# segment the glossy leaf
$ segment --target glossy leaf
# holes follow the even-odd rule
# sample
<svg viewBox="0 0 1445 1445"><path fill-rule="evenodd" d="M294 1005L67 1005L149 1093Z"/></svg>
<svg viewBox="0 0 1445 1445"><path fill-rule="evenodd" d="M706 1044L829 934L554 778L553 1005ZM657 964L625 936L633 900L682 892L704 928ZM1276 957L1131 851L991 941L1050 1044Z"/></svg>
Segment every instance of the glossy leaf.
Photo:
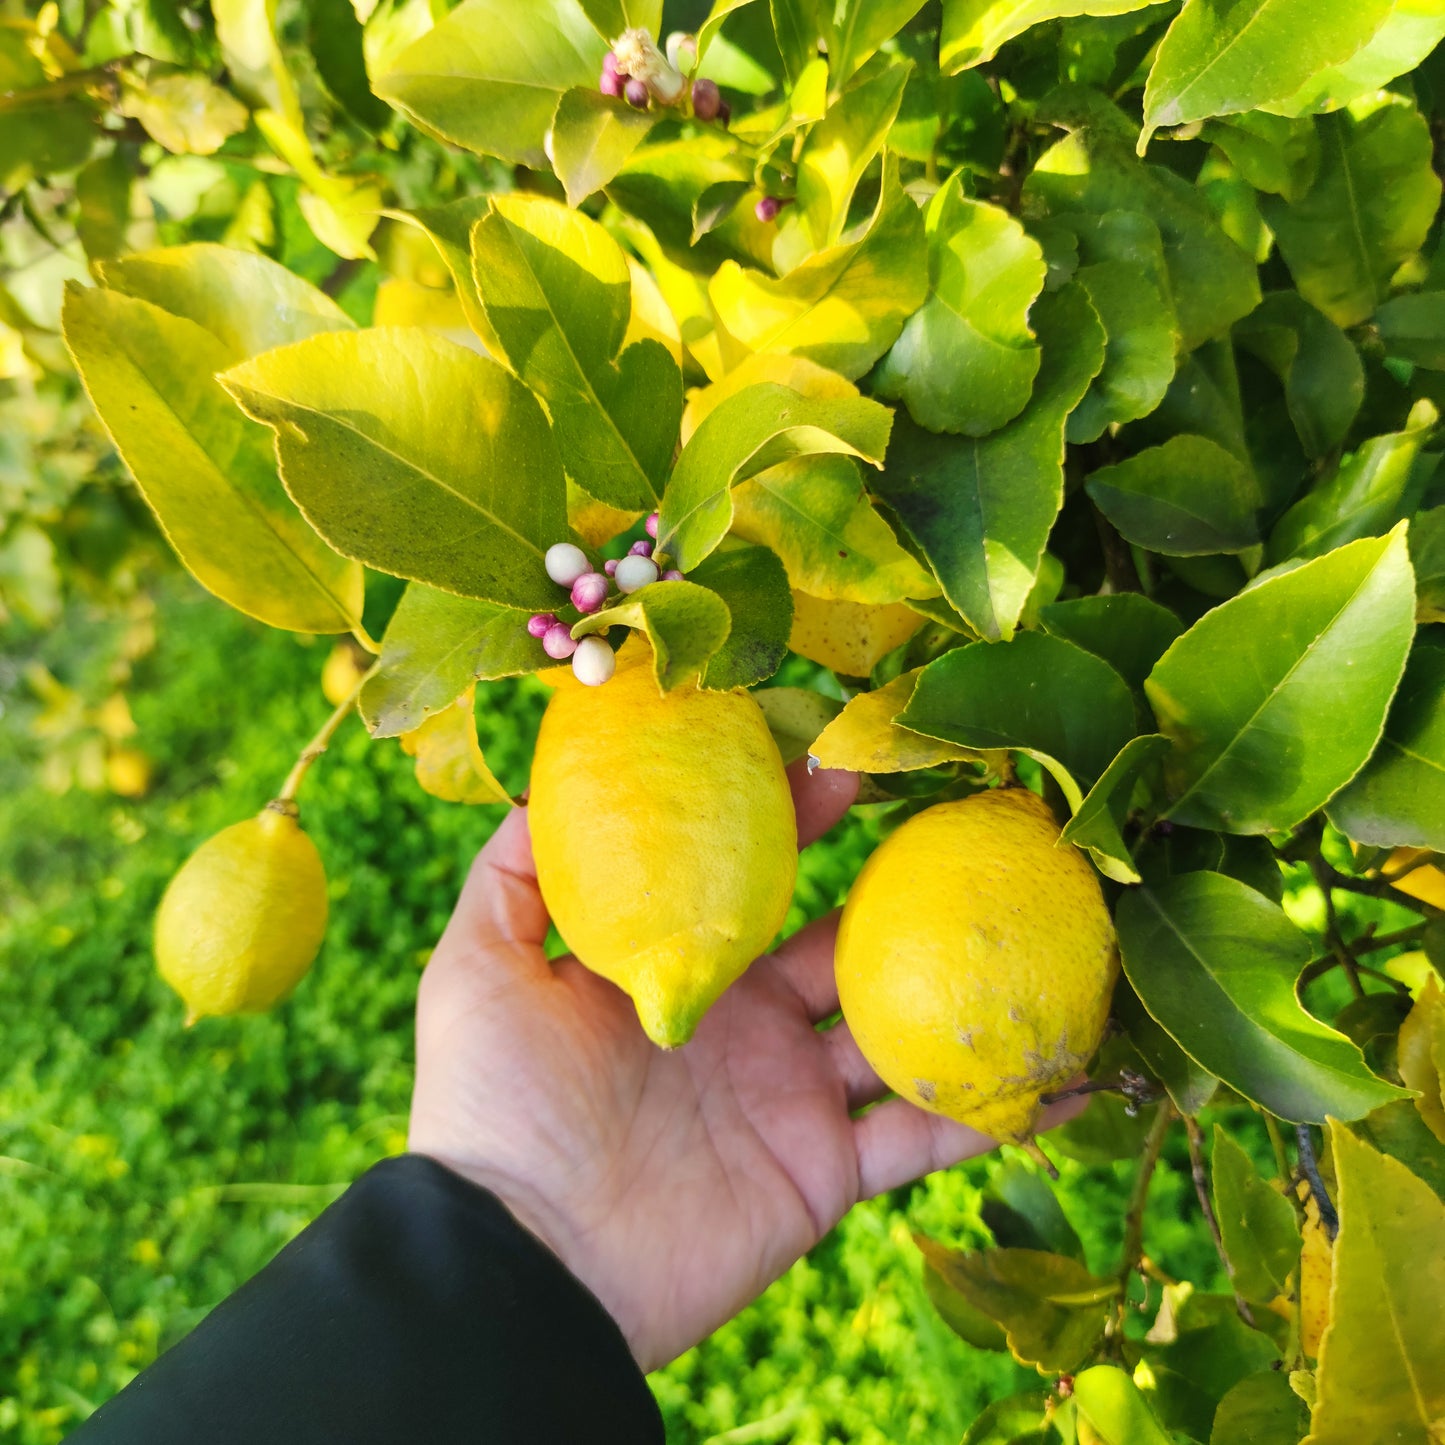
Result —
<svg viewBox="0 0 1445 1445"><path fill-rule="evenodd" d="M1411 522L1409 532L1409 549L1416 580L1417 594L1417 622L1445 621L1445 507L1437 507L1418 514Z"/></svg>
<svg viewBox="0 0 1445 1445"><path fill-rule="evenodd" d="M1111 1365L1097 1365L1075 1376L1072 1398L1079 1413L1091 1425L1098 1445L1172 1445L1169 1435L1165 1433L1133 1379L1123 1370Z"/></svg>
<svg viewBox="0 0 1445 1445"><path fill-rule="evenodd" d="M323 334L257 358L226 373L225 384L250 415L273 426L286 487L307 517L338 550L378 568L453 592L509 606L540 610L554 606L559 594L541 564L546 547L567 535L562 465L541 407L527 389L495 362L422 329L379 328L367 331Z"/></svg>
<svg viewBox="0 0 1445 1445"><path fill-rule="evenodd" d="M921 669L912 669L876 690L856 694L821 732L808 750L820 766L879 774L925 769L956 761L977 761L978 752L913 732L893 721L912 698Z"/></svg>
<svg viewBox="0 0 1445 1445"><path fill-rule="evenodd" d="M1042 297L1032 315L1043 347L1043 364L1026 409L1003 429L980 439L940 437L898 417L884 472L873 489L895 512L935 572L947 599L982 637L1011 637L1037 575L1049 534L1063 501L1064 422L1103 364L1103 332L1091 305L1078 287Z"/></svg>
<svg viewBox="0 0 1445 1445"><path fill-rule="evenodd" d="M608 185L655 124L656 115L632 108L624 99L602 95L593 83L565 91L558 104L552 130L553 161L557 177L563 184L569 206L578 206L590 195Z"/></svg>
<svg viewBox="0 0 1445 1445"><path fill-rule="evenodd" d="M858 457L879 464L888 442L891 414L878 403L864 397L806 398L790 388L761 382L731 396L705 417L680 454L662 503L657 546L687 573L716 547L733 522L732 486L794 457L832 453Z"/></svg>
<svg viewBox="0 0 1445 1445"><path fill-rule="evenodd" d="M478 743L473 690L469 689L460 699L428 718L417 729L402 736L401 745L406 753L416 759L416 779L424 791L445 801L468 804L505 803L511 800L486 763Z"/></svg>
<svg viewBox="0 0 1445 1445"><path fill-rule="evenodd" d="M882 658L910 639L924 625L925 618L905 604L861 604L848 601L818 599L795 589L792 629L789 638L789 649L846 677L867 677Z"/></svg>
<svg viewBox="0 0 1445 1445"><path fill-rule="evenodd" d="M1090 474L1086 486L1089 496L1126 540L1164 555L1191 556L1241 551L1260 542L1256 514L1260 500L1251 471L1233 455L1206 437L1180 434L1165 443Z"/></svg>
<svg viewBox="0 0 1445 1445"><path fill-rule="evenodd" d="M384 128L391 116L390 108L375 96L370 85L364 52L363 27L350 0L313 0L308 7L308 46L324 85L352 117L368 130L375 132Z"/></svg>
<svg viewBox="0 0 1445 1445"><path fill-rule="evenodd" d="M1048 632L1072 642L1108 662L1133 687L1140 687L1161 656L1184 629L1180 620L1166 608L1139 593L1120 593L1054 602L1041 609L1041 622Z"/></svg>
<svg viewBox="0 0 1445 1445"><path fill-rule="evenodd" d="M545 402L568 474L594 498L624 511L643 512L656 504L675 445L682 404L680 372L668 351L657 342L643 341L621 350L631 313L632 280L622 250L601 226L580 214L541 197L493 196L491 212L472 231L473 275L487 319L516 375Z"/></svg>
<svg viewBox="0 0 1445 1445"><path fill-rule="evenodd" d="M928 1264L948 1287L1004 1329L1009 1349L1021 1363L1036 1365L1044 1373L1072 1371L1086 1356L1100 1336L1118 1290L1117 1283L1094 1276L1079 1261L1062 1255L1022 1249L993 1249L974 1253L948 1249L917 1234L914 1238Z"/></svg>
<svg viewBox="0 0 1445 1445"><path fill-rule="evenodd" d="M947 72L982 64L993 59L1002 45L1036 25L1065 16L1113 16L1144 8L1152 0L944 0L940 63Z"/></svg>
<svg viewBox="0 0 1445 1445"><path fill-rule="evenodd" d="M1121 833L1140 774L1168 749L1168 740L1156 733L1134 737L1125 745L1078 807L1060 835L1063 840L1088 851L1095 864L1104 875L1119 883L1137 883L1140 877Z"/></svg>
<svg viewBox="0 0 1445 1445"><path fill-rule="evenodd" d="M1266 1302L1288 1291L1290 1278L1299 1265L1300 1231L1293 1205L1285 1195L1262 1179L1242 1147L1216 1123L1210 1160L1214 1206L1227 1257L1232 1265L1234 1286L1245 1299Z"/></svg>
<svg viewBox="0 0 1445 1445"><path fill-rule="evenodd" d="M1273 292L1234 329L1235 344L1262 360L1284 384L1286 407L1307 456L1320 457L1341 444L1360 408L1364 395L1364 371L1355 347L1337 326L1296 292Z"/></svg>
<svg viewBox="0 0 1445 1445"><path fill-rule="evenodd" d="M1407 845L1445 852L1445 644L1426 631L1416 643L1388 716L1380 745L1362 770L1329 805L1329 817L1341 831L1356 842L1389 846Z"/></svg>
<svg viewBox="0 0 1445 1445"><path fill-rule="evenodd" d="M1440 201L1441 182L1431 169L1431 146L1427 123L1403 98L1383 96L1362 112L1341 112L1318 120L1322 150L1320 172L1312 188L1294 204L1272 196L1261 197L1261 209L1302 296L1340 326L1350 326L1368 319L1389 293L1389 280L1400 263L1422 246Z"/></svg>
<svg viewBox="0 0 1445 1445"><path fill-rule="evenodd" d="M1218 146L1247 183L1257 190L1280 195L1293 202L1306 193L1318 174L1320 159L1320 140L1313 121L1292 119L1259 111L1251 111L1206 122L1200 137Z"/></svg>
<svg viewBox="0 0 1445 1445"><path fill-rule="evenodd" d="M1051 1422L1053 1397L1045 1391L1025 1393L994 1402L978 1415L962 1440L961 1445L1054 1445L1062 1439Z"/></svg>
<svg viewBox="0 0 1445 1445"><path fill-rule="evenodd" d="M414 583L405 590L383 636L376 672L364 683L359 700L360 712L374 738L407 734L456 700L473 682L533 672L549 664L539 642L526 632L528 612L456 595Z"/></svg>
<svg viewBox="0 0 1445 1445"><path fill-rule="evenodd" d="M1374 749L1404 666L1413 633L1414 589L1402 528L1386 538L1358 541L1281 575L1270 577L1207 614L1171 646L1144 684L1161 731L1176 743L1165 770L1173 801L1167 816L1180 823L1238 833L1285 832L1320 807L1357 772Z"/></svg>
<svg viewBox="0 0 1445 1445"><path fill-rule="evenodd" d="M391 219L416 227L428 235L451 276L456 295L470 326L492 355L501 354L501 346L486 315L474 276L471 255L471 235L474 225L491 212L491 197L487 195L467 196L440 206L420 207L410 212L398 211L386 213Z"/></svg>
<svg viewBox="0 0 1445 1445"><path fill-rule="evenodd" d="M883 43L905 26L922 7L923 0L843 0L836 4L821 3L818 7L825 19L825 36L835 83L843 83L869 59Z"/></svg>
<svg viewBox="0 0 1445 1445"><path fill-rule="evenodd" d="M1398 1065L1402 1083L1419 1093L1415 1106L1422 1120L1440 1142L1445 1143L1445 1059L1445 996L1435 975L1430 975L1398 1032Z"/></svg>
<svg viewBox="0 0 1445 1445"><path fill-rule="evenodd" d="M1340 1232L1335 1242L1330 1322L1325 1332L1316 1377L1316 1399L1311 1420L1310 1445L1355 1445L1364 1440L1429 1440L1445 1417L1445 1334L1434 1323L1445 1282L1445 1204L1419 1179L1397 1161L1376 1151L1336 1123L1329 1132L1339 1189Z"/></svg>
<svg viewBox="0 0 1445 1445"><path fill-rule="evenodd" d="M1401 1096L1401 1091L1370 1073L1357 1046L1307 1013L1297 1000L1294 981L1313 953L1309 940L1273 902L1238 881L1217 873L1195 871L1125 893L1116 916L1124 973L1147 1010L1193 1060L1247 1098L1284 1120L1319 1123L1328 1115L1353 1120Z"/></svg>
<svg viewBox="0 0 1445 1445"><path fill-rule="evenodd" d="M618 624L644 632L652 646L654 675L662 692L696 682L727 641L732 623L728 607L718 595L707 588L687 581L656 582L626 597L614 605L582 619L572 629L574 637L588 635Z"/></svg>
<svg viewBox="0 0 1445 1445"><path fill-rule="evenodd" d="M638 28L646 30L656 37L660 33L663 9L662 0L580 0L581 6L600 34L608 40L617 39L625 29Z"/></svg>
<svg viewBox="0 0 1445 1445"><path fill-rule="evenodd" d="M785 766L807 755L816 740L840 711L842 704L811 689L784 686L759 688L751 694L763 712Z"/></svg>
<svg viewBox="0 0 1445 1445"><path fill-rule="evenodd" d="M1040 633L1022 633L1009 644L974 643L948 653L922 669L914 695L897 720L907 728L971 749L1018 749L1036 758L1054 773L1075 811L1082 801L1080 786L1092 787L1134 733L1134 707L1126 684L1104 661L1061 639Z"/></svg>
<svg viewBox="0 0 1445 1445"><path fill-rule="evenodd" d="M715 592L725 602L732 620L726 640L709 662L702 680L704 687L720 690L752 686L774 674L786 656L792 620L792 601L788 577L779 557L766 546L732 546L713 553L691 575L690 580Z"/></svg>
<svg viewBox="0 0 1445 1445"><path fill-rule="evenodd" d="M1162 41L1150 72L1144 99L1144 128L1138 145L1141 155L1156 127L1177 126L1223 114L1262 108L1292 96L1319 71L1349 59L1368 43L1389 12L1392 0L1189 0Z"/></svg>
<svg viewBox="0 0 1445 1445"><path fill-rule="evenodd" d="M1400 296L1384 303L1375 314L1374 321L1389 356L1436 371L1445 371L1445 292L1429 292Z"/></svg>
<svg viewBox="0 0 1445 1445"><path fill-rule="evenodd" d="M1218 1080L1188 1056L1146 1010L1126 979L1116 986L1111 1008L1127 1039L1149 1071L1163 1084L1176 1108L1185 1115L1195 1115L1212 1101L1218 1090Z"/></svg>
<svg viewBox="0 0 1445 1445"><path fill-rule="evenodd" d="M845 455L827 454L797 458L766 469L733 489L733 534L768 546L783 559L792 586L815 597L881 604L937 593L937 584L902 545L868 501L858 463Z"/></svg>
<svg viewBox="0 0 1445 1445"><path fill-rule="evenodd" d="M720 324L737 344L749 351L772 351L801 355L852 378L861 377L896 340L907 317L923 302L928 284L923 219L915 203L897 186L896 167L889 164L875 215L861 237L819 252L781 278L773 278L726 261L714 276L708 290Z"/></svg>
<svg viewBox="0 0 1445 1445"><path fill-rule="evenodd" d="M996 206L966 198L960 178L955 178L936 193L925 214L929 264L929 296L910 318L874 376L874 388L881 397L904 400L914 421L931 430L981 437L1015 418L1028 402L1040 365L1040 348L1029 325L1028 311L1044 286L1045 268L1041 249L1014 218Z"/></svg>
<svg viewBox="0 0 1445 1445"><path fill-rule="evenodd" d="M214 378L239 358L235 350L196 322L121 292L74 286L67 289L63 317L65 339L90 398L167 537L189 570L222 600L272 626L303 632L344 632L358 624L363 600L362 571L332 551L299 515L281 486L268 433L242 415Z"/></svg>
<svg viewBox="0 0 1445 1445"><path fill-rule="evenodd" d="M543 143L562 95L576 86L596 85L607 46L577 0L531 0L523 7L506 0L466 0L391 60L389 68L374 80L374 91L428 131L474 151L541 170L548 165Z"/></svg>

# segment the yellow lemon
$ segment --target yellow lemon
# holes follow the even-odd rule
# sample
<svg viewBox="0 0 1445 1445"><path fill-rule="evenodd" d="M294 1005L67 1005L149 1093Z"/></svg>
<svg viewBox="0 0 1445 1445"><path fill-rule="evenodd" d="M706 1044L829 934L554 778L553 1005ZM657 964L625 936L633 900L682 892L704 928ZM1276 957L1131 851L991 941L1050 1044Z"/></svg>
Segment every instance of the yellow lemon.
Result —
<svg viewBox="0 0 1445 1445"><path fill-rule="evenodd" d="M308 970L321 946L328 917L324 868L314 844L291 814L270 806L254 818L227 827L201 845L175 875L165 893L156 918L155 947L159 972L188 1005L188 1024L203 1016L263 1011L288 995Z"/></svg>
<svg viewBox="0 0 1445 1445"><path fill-rule="evenodd" d="M322 670L321 685L324 698L334 706L338 706L353 694L367 674L372 660L350 639L343 639L337 642L328 656Z"/></svg>
<svg viewBox="0 0 1445 1445"><path fill-rule="evenodd" d="M1058 845L1059 829L1047 805L1026 789L1012 787L934 806L914 817L883 843L860 872L844 908L837 942L836 969L842 1010L864 1055L891 1089L914 1102L1003 1140L1023 1141L1033 1134L1041 1095L1071 1079L1099 1045L1118 968L1115 931L1093 870L1076 848Z"/></svg>
<svg viewBox="0 0 1445 1445"><path fill-rule="evenodd" d="M616 674L604 686L586 687L559 671L557 689L543 719L532 767L529 818L538 879L545 902L563 938L583 963L629 993L648 1037L667 1049L685 1043L715 999L771 941L787 915L796 873L796 820L783 764L759 707L746 692L703 691L692 685L661 695L652 670L650 648L630 646L618 655Z"/></svg>
<svg viewBox="0 0 1445 1445"><path fill-rule="evenodd" d="M1400 846L1391 853L1383 872L1400 891L1438 908L1445 908L1445 871L1431 863L1416 864L1419 859L1430 856L1427 850ZM1405 869L1410 869L1396 880L1390 876Z"/></svg>
<svg viewBox="0 0 1445 1445"><path fill-rule="evenodd" d="M143 797L149 789L152 766L149 757L142 751L133 747L122 746L111 749L106 758L106 780L112 792L124 798L135 799Z"/></svg>

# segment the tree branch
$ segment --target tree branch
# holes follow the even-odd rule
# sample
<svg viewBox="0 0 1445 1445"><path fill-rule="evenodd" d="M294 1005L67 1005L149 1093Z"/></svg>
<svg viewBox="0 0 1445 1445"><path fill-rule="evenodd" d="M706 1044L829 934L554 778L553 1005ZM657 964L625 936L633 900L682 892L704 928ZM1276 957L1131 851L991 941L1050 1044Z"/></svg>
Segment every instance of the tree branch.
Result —
<svg viewBox="0 0 1445 1445"><path fill-rule="evenodd" d="M1191 1171L1196 1195L1220 1261L1230 1281L1237 1312L1242 1320L1252 1328L1256 1324L1251 1308L1235 1284L1235 1268L1226 1251L1213 1205L1203 1152L1203 1135L1197 1120L1191 1117L1184 1118L1191 1164Z"/></svg>

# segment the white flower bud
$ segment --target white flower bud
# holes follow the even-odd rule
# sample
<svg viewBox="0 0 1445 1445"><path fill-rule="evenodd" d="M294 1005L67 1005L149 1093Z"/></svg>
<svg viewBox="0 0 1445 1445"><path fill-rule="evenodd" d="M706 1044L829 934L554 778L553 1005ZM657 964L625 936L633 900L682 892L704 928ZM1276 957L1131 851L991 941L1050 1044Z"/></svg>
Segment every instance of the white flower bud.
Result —
<svg viewBox="0 0 1445 1445"><path fill-rule="evenodd" d="M681 96L685 83L684 79L658 48L651 34L644 29L634 28L626 31L613 45L617 70L633 79L644 82L655 99L665 105L674 105Z"/></svg>
<svg viewBox="0 0 1445 1445"><path fill-rule="evenodd" d="M667 36L665 44L666 57L673 67L687 74L695 70L698 62L696 37L688 32L674 31Z"/></svg>
<svg viewBox="0 0 1445 1445"><path fill-rule="evenodd" d="M572 656L572 669L577 680L585 685L596 686L606 683L613 675L615 668L615 658L611 647L600 636L588 636L580 639Z"/></svg>
<svg viewBox="0 0 1445 1445"><path fill-rule="evenodd" d="M629 555L619 560L614 579L618 588L623 593L631 593L659 579L659 570L652 558L635 555Z"/></svg>
<svg viewBox="0 0 1445 1445"><path fill-rule="evenodd" d="M583 551L573 544L562 542L549 547L545 555L544 564L549 578L559 585L570 588L579 577L591 570L591 565Z"/></svg>

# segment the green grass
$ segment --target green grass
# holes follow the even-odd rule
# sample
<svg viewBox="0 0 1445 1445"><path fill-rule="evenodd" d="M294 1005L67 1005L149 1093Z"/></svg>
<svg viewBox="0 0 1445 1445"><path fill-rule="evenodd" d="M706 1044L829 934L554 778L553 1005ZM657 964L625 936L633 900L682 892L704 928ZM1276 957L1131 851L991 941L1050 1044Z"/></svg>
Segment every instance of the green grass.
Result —
<svg viewBox="0 0 1445 1445"><path fill-rule="evenodd" d="M332 912L327 942L313 976L273 1015L182 1026L180 1005L153 973L149 920L168 876L202 838L259 808L328 711L316 684L327 646L264 631L181 583L163 588L156 648L138 664L128 691L142 746L159 763L153 792L137 804L78 788L56 797L36 781L46 744L31 735L39 708L22 676L34 656L92 701L103 700L119 622L76 614L44 640L0 635L0 1265L0 1440L49 1445L189 1329L373 1161L402 1148L412 1069L411 1017L417 980L471 859L500 813L445 805L420 793L400 752L348 723L302 794L306 821L328 865ZM983 1402L1038 1380L1005 1358L970 1349L948 1332L925 1299L910 1228L963 1242L984 1240L979 1192L997 1161L978 1161L861 1208L748 1311L653 1379L675 1445L706 1441L954 1445ZM1130 1165L1066 1163L1060 1198L1097 1268L1112 1268ZM1187 1176L1174 1159L1151 1193L1150 1253L1174 1273L1210 1282L1215 1262L1194 1214ZM854 815L805 857L790 928L836 905L876 838L876 820ZM505 783L521 785L542 701L537 685L526 682L489 689L480 721L484 747Z"/></svg>

